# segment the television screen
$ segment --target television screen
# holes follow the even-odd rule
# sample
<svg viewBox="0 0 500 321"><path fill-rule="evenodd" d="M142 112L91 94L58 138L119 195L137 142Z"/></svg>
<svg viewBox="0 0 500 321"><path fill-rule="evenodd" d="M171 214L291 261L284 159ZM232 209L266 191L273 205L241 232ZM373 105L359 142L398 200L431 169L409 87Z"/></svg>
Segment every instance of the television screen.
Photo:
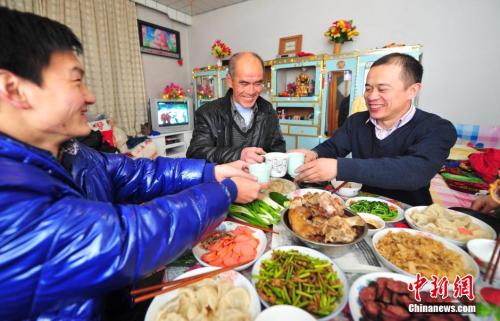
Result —
<svg viewBox="0 0 500 321"><path fill-rule="evenodd" d="M157 121L159 127L165 127L183 125L189 125L189 107L187 101L156 101Z"/></svg>

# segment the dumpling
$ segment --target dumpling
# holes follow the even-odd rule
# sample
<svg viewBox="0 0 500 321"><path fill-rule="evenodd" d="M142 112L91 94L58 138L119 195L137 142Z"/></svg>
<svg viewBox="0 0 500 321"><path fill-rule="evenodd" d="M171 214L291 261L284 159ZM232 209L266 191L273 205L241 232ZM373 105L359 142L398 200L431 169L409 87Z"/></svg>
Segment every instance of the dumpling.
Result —
<svg viewBox="0 0 500 321"><path fill-rule="evenodd" d="M181 315L177 313L167 313L164 318L160 319L156 319L159 321L189 321Z"/></svg>
<svg viewBox="0 0 500 321"><path fill-rule="evenodd" d="M192 289L188 287L189 288L184 288L179 291L179 295L180 301L178 312L184 316L188 318L196 315L200 313L201 308L199 304L197 299L196 294Z"/></svg>
<svg viewBox="0 0 500 321"><path fill-rule="evenodd" d="M177 297L171 300L161 307L157 317L157 321L160 321L167 320L167 315L171 313L176 313L178 310L180 305L180 301L178 295Z"/></svg>
<svg viewBox="0 0 500 321"><path fill-rule="evenodd" d="M225 293L230 290L233 286L230 281L229 281L226 279L220 279L217 283L218 295L218 299L220 299L223 295Z"/></svg>
<svg viewBox="0 0 500 321"><path fill-rule="evenodd" d="M216 315L215 319L218 321L250 321L251 317L249 313L236 309L219 309Z"/></svg>
<svg viewBox="0 0 500 321"><path fill-rule="evenodd" d="M219 310L232 309L238 309L244 311L248 311L250 303L250 298L247 292L244 288L240 287L234 287L224 294L221 298L219 304Z"/></svg>
<svg viewBox="0 0 500 321"><path fill-rule="evenodd" d="M206 286L199 288L196 292L196 297L198 302L201 309L205 309L208 308L213 311L217 308L218 298L218 291L216 287L210 285L206 285Z"/></svg>

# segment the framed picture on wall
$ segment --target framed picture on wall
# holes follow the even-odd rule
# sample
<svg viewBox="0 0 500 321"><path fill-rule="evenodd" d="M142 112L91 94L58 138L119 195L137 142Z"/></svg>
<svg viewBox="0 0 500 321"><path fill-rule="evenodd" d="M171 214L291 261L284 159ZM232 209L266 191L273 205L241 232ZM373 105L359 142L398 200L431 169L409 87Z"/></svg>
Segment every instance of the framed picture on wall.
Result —
<svg viewBox="0 0 500 321"><path fill-rule="evenodd" d="M279 55L286 55L295 54L301 51L302 41L302 35L294 35L296 36L292 36L280 38L279 45Z"/></svg>
<svg viewBox="0 0 500 321"><path fill-rule="evenodd" d="M181 53L180 32L160 26L147 22L138 20L138 27L141 51L142 52L177 59L181 59Z"/></svg>

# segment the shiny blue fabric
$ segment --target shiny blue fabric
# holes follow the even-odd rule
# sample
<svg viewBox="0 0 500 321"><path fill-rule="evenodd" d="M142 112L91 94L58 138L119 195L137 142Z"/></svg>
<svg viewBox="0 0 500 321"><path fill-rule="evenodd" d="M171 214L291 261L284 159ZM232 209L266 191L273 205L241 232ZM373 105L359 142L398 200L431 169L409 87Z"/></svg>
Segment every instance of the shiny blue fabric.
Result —
<svg viewBox="0 0 500 321"><path fill-rule="evenodd" d="M136 161L122 155L103 154L74 143L69 153L64 153L63 164L71 166L71 176L51 154L0 134L0 320L99 320L103 296L111 291L132 284L142 276L173 260L196 242L202 234L213 228L224 218L232 199L227 188L213 180L213 165L201 160L159 158L154 161L145 159Z"/></svg>

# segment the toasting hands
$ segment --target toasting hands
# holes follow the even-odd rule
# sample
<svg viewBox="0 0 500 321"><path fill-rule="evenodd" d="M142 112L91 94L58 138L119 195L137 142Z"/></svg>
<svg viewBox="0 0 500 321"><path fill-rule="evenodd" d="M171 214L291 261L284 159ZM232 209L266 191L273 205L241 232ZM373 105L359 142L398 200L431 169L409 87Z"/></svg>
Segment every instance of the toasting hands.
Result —
<svg viewBox="0 0 500 321"><path fill-rule="evenodd" d="M266 152L261 148L257 147L244 147L240 155L240 160L243 161L247 162L248 164L261 163L265 160L263 156Z"/></svg>
<svg viewBox="0 0 500 321"><path fill-rule="evenodd" d="M320 158L307 162L296 169L296 171L299 175L295 179L295 181L314 182L330 181L337 176L337 159Z"/></svg>
<svg viewBox="0 0 500 321"><path fill-rule="evenodd" d="M241 160L215 166L215 178L220 182L229 177L236 185L237 189L237 197L235 202L244 204L255 200L258 196L261 189L265 188L266 185L259 184L256 180L256 177L248 173L248 163Z"/></svg>

